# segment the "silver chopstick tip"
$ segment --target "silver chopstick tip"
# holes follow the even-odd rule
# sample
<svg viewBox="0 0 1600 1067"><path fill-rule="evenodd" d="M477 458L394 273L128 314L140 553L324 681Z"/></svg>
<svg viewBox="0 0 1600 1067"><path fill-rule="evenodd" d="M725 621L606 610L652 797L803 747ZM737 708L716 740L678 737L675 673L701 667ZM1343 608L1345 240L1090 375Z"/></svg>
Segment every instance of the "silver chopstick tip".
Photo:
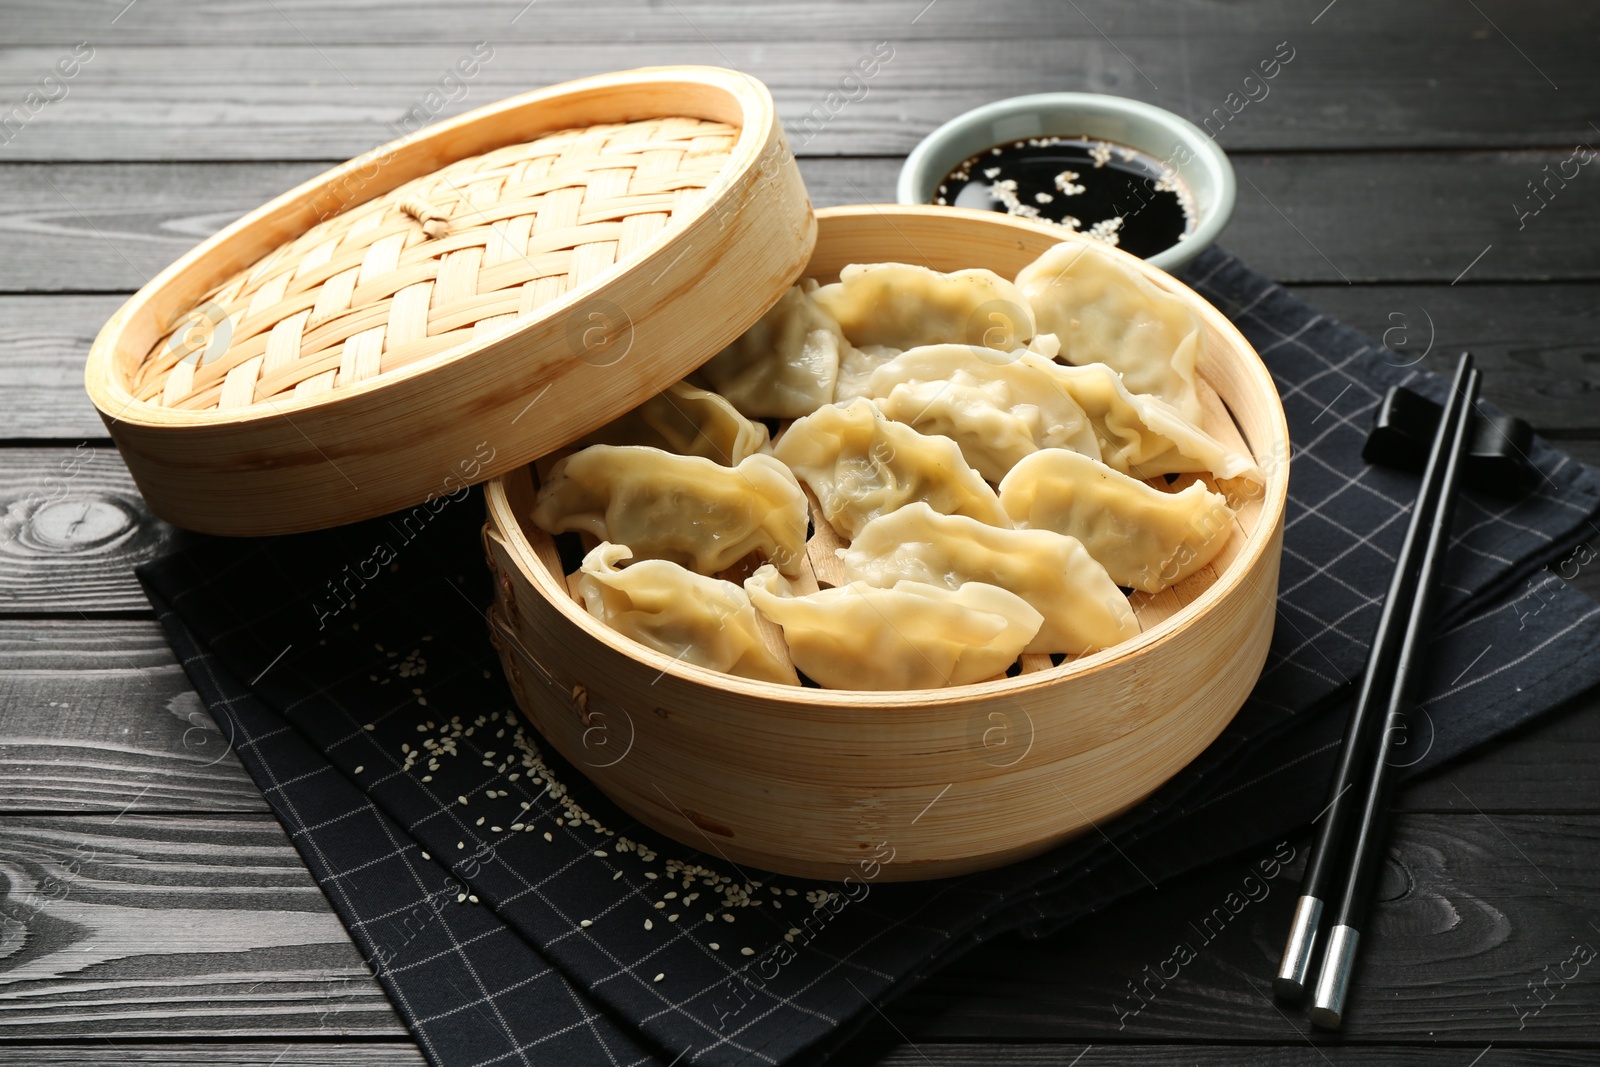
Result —
<svg viewBox="0 0 1600 1067"><path fill-rule="evenodd" d="M1317 981L1312 1005L1308 1013L1311 1024L1324 1029L1338 1029L1342 1022L1343 1009L1351 978L1359 935L1358 931L1348 926L1336 925L1331 930L1322 968Z"/></svg>
<svg viewBox="0 0 1600 1067"><path fill-rule="evenodd" d="M1319 898L1301 895L1298 899L1279 969L1273 983L1274 994L1284 999L1297 1000L1304 996L1313 951L1315 947L1323 905Z"/></svg>

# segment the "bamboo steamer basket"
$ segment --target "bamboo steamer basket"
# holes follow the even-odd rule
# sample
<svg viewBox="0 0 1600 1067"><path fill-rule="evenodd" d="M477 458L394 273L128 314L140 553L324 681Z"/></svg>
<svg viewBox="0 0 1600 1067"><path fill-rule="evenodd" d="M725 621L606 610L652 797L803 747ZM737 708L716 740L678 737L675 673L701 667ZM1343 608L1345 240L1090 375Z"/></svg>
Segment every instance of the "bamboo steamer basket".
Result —
<svg viewBox="0 0 1600 1067"><path fill-rule="evenodd" d="M531 521L539 471L526 465L488 482L484 543L497 588L490 629L519 707L547 740L621 807L659 832L728 860L796 876L836 879L868 870L884 882L959 875L1037 854L1132 807L1199 754L1235 716L1261 672L1273 628L1288 473L1288 433L1279 397L1259 357L1227 319L1191 289L1129 256L1125 262L1193 308L1207 326L1200 367L1205 430L1257 457L1266 485L1239 502L1233 535L1213 564L1159 595L1135 598L1141 635L1111 649L1065 662L1025 654L1014 675L950 689L908 692L861 692L789 687L747 680L685 664L622 637L588 615L570 588L555 543ZM990 213L912 206L861 206L818 211L819 237L805 274L827 282L848 262L903 261L944 271L985 266L1008 278L1064 236L1060 229ZM813 504L814 534L807 550L817 578L827 582L835 539Z"/></svg>
<svg viewBox="0 0 1600 1067"><path fill-rule="evenodd" d="M339 525L429 501L529 461L613 418L680 378L754 322L792 282L808 259L816 234L811 208L767 91L756 79L718 67L665 67L600 76L525 94L425 128L316 177L217 233L155 278L110 318L91 348L85 384L145 498L159 517L194 530L241 535L286 533Z"/></svg>

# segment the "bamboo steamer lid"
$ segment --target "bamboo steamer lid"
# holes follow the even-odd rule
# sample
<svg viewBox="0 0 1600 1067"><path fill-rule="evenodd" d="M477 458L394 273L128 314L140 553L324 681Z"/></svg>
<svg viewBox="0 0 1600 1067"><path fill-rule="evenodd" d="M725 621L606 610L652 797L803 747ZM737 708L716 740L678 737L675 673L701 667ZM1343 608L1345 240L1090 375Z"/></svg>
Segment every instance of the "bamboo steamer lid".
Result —
<svg viewBox="0 0 1600 1067"><path fill-rule="evenodd" d="M213 236L150 282L108 321L90 351L85 385L154 513L180 526L221 535L277 534L329 527L423 503L525 464L614 418L688 373L753 324L801 274L815 243L816 222L768 92L756 79L722 68L667 66L585 79L507 99L375 149L296 188Z"/></svg>

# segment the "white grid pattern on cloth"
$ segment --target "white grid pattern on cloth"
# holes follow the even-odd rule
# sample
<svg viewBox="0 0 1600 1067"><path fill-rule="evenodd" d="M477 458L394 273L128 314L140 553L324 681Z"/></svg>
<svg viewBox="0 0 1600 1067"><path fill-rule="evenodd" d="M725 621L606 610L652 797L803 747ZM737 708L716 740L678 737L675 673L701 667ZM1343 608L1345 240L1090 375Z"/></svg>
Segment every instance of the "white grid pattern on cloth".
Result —
<svg viewBox="0 0 1600 1067"><path fill-rule="evenodd" d="M252 733L241 714L239 704L253 697L216 666L211 653L184 658L184 665L208 680L216 697L210 706L229 715L234 725L235 750L243 756L255 752L250 769L262 776L261 791L285 825L287 833L312 866L325 893L332 894L340 914L370 963L377 943L367 930L385 921L429 907L439 893L427 891L419 870L433 864L420 858L421 849L415 841L398 836L398 828L369 802L357 803L338 814L308 822L295 803L296 787L337 771L330 763L288 777L277 776L263 747L283 737L299 741L299 734L288 724ZM517 938L509 928L499 925L461 938L442 916L427 927L445 935L449 945L441 951L403 965L382 965L375 967L429 1059L437 1063L453 1062L435 1037L436 1024L461 1012L489 1010L511 1050L476 1062L474 1067L511 1060L532 1065L528 1052L580 1028L590 1033L595 1047L613 1067L629 1067L666 1062L650 1054L619 1059L611 1047L619 1042L614 1026L605 1014L586 1002L580 992L549 964L528 972L511 984L490 991L466 949L488 938ZM517 1040L501 1011L500 999L541 980L558 983L579 1014L576 1019L530 1039ZM449 1007L429 1013L419 1012L399 974L445 957L455 958L479 990ZM319 841L318 831L364 817L388 843L387 851L346 866L337 865ZM361 896L346 889L362 873L399 861L418 894L382 911L363 915ZM170 612L160 621L171 622ZM601 1026L612 1032L603 1036Z"/></svg>

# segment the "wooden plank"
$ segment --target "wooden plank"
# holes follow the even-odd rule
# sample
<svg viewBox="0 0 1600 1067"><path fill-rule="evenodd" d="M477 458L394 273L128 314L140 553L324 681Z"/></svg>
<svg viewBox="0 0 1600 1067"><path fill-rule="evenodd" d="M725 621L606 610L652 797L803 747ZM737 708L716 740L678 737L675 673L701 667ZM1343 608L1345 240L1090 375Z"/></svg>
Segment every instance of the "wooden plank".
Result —
<svg viewBox="0 0 1600 1067"><path fill-rule="evenodd" d="M188 684L154 622L115 620L0 622L0 811L72 812L173 811L205 813L268 810ZM1396 810L1414 812L1463 812L1462 792L1489 813L1600 812L1600 786L1587 770L1600 762L1600 693L1588 695L1515 735L1407 787L1397 797Z"/></svg>
<svg viewBox="0 0 1600 1067"><path fill-rule="evenodd" d="M895 1048L880 1060L871 1060L885 1067L1070 1067L1081 1057L1082 1067L1343 1067L1359 1065L1403 1063L1417 1067L1471 1067L1470 1059L1483 1049L1473 1046L1418 1047L1414 1045L1336 1046L1325 1039L1313 1044L1255 1046L1237 1045L1088 1044L1083 1042L1028 1044L964 1044L919 1043ZM1485 1062L1485 1067L1588 1064L1594 1054L1588 1050L1521 1049L1496 1046L1494 1060ZM856 1046L872 1049L865 1037ZM874 1031L888 1028L875 1019ZM869 1062L846 1058L845 1063Z"/></svg>
<svg viewBox="0 0 1600 1067"><path fill-rule="evenodd" d="M265 164L225 166L185 163L129 165L0 167L0 237L10 253L0 266L0 291L47 290L133 292L198 242L246 212L326 169L326 164Z"/></svg>
<svg viewBox="0 0 1600 1067"><path fill-rule="evenodd" d="M121 15L124 4L97 0L15 0L9 7L13 45L50 45L75 42L86 36L110 38L121 44L206 46L219 44L272 46L303 45L302 28L322 44L418 44L445 37L467 39L513 26L512 39L568 41L575 44L604 44L622 41L820 40L869 36L897 29L899 38L959 40L1097 37L1099 31L1207 41L1252 33L1279 34L1308 26L1320 7L1303 12L1273 4L1219 4L1211 0L1176 0L1163 6L1161 19L1144 19L1116 0L1077 0L1080 17L1063 17L1058 0L992 0L984 5L930 5L922 0L787 0L753 5L744 0L693 0L671 5L643 4L630 0L543 0L530 11L504 0L468 0L451 6L451 17L444 25L428 0L327 4L314 0L234 0L223 10L196 17L192 4L150 4ZM1448 0L1415 0L1409 4L1351 15L1335 8L1316 22L1318 34L1357 30L1380 19L1384 31L1472 37L1487 24ZM1552 25L1569 24L1576 33L1595 26L1591 13L1553 0L1541 0L1516 7L1519 30L1548 34ZM1497 21L1506 4L1482 4Z"/></svg>
<svg viewBox="0 0 1600 1067"><path fill-rule="evenodd" d="M1532 152L1238 155L1232 159L1240 179L1237 208L1221 242L1266 276L1289 283L1439 282L1477 285L1494 281L1600 280L1600 244L1588 238L1600 222L1600 197L1586 196L1578 185L1567 189L1521 228L1510 206L1545 166L1559 166L1567 151ZM819 205L892 199L899 159L802 160L802 169L814 202Z"/></svg>
<svg viewBox="0 0 1600 1067"><path fill-rule="evenodd" d="M1124 16L1109 45L1084 14L1053 9L1024 33L963 34L960 22L984 20L984 9L954 16L950 40L918 38L963 5L936 5L921 19L908 7L854 16L855 32L842 32L823 15L784 15L785 31L773 37L743 27L750 13L727 8L716 33L674 4L658 8L654 19L680 40L618 40L610 28L639 25L640 5L621 8L612 16L574 7L567 19L588 21L587 44L539 27L543 4L513 27L514 4L471 26L454 16L417 43L372 43L363 31L350 43L309 43L320 35L322 8L296 25L268 7L253 22L271 21L284 40L276 45L204 40L208 27L229 22L228 16L185 17L194 45L128 44L109 23L76 28L61 43L9 48L0 58L0 99L22 102L76 41L89 37L94 54L66 84L66 95L35 113L5 146L11 159L346 159L420 124L536 87L615 70L674 63L732 66L769 84L786 127L810 154L904 154L937 125L972 107L1008 96L1051 90L1108 92L1148 100L1208 126L1228 149L1568 146L1594 138L1585 104L1600 91L1600 72L1589 59L1596 15L1549 17L1540 25L1517 17L1514 49L1471 9L1438 2L1428 16L1387 19L1381 13L1336 11L1315 28L1304 18L1243 17L1257 26L1173 44L1186 19ZM452 70L481 39L492 50L467 78ZM874 55L888 59L864 85L850 79L859 61ZM1279 53L1291 61L1270 81L1243 82ZM1192 23L1223 29L1228 15L1210 4ZM1427 49L1404 26L1426 25ZM389 21L386 12L367 16L367 27Z"/></svg>
<svg viewBox="0 0 1600 1067"><path fill-rule="evenodd" d="M1600 903L1600 821L1593 816L1474 816L1401 816L1368 928L1341 1039L1345 1044L1444 1039L1475 1048L1457 1061L1465 1065L1486 1044L1593 1045L1600 1006L1600 975L1595 966L1568 963L1578 945L1600 948L1600 931L1590 925ZM1297 863L1271 881L1254 865L1273 851L1266 849L1123 902L1057 936L1037 941L1007 938L994 942L890 1007L889 1016L911 1041L981 1040L1003 1032L1011 1041L1142 1042L1218 1040L1305 1043L1307 1027L1303 1014L1274 1003L1269 993L1306 846L1296 842ZM1179 945L1187 946L1192 958L1175 965Z"/></svg>
<svg viewBox="0 0 1600 1067"><path fill-rule="evenodd" d="M1520 731L1402 788L1396 795L1392 810L1410 812L1475 812L1474 805L1487 812L1554 812L1564 810L1600 811L1600 784L1590 770L1600 763L1600 693L1591 693Z"/></svg>
<svg viewBox="0 0 1600 1067"><path fill-rule="evenodd" d="M149 610L130 568L170 550L176 532L150 514L117 452L106 443L84 443L74 447L6 449L0 468L0 606L0 615L45 612L76 614Z"/></svg>
<svg viewBox="0 0 1600 1067"><path fill-rule="evenodd" d="M1363 154L1243 157L1235 160L1240 182L1237 212L1222 241L1263 274L1283 282L1434 282L1479 284L1496 281L1593 280L1600 276L1600 245L1569 243L1559 230L1587 224L1590 211L1600 212L1600 200L1572 187L1556 197L1536 218L1520 219L1513 207L1527 193L1526 183L1544 178L1543 167L1558 168L1570 153L1560 151L1371 156Z"/></svg>
<svg viewBox="0 0 1600 1067"><path fill-rule="evenodd" d="M1436 795L1432 802L1455 808L1467 822L1482 820L1477 809L1487 811L1517 850L1521 849L1540 870L1548 867L1542 855L1532 850L1521 831L1513 832L1498 808L1515 809L1529 801L1528 791L1553 786L1566 791L1543 798L1554 809L1577 807L1595 808L1596 785L1587 772L1600 745L1600 708L1524 735L1515 742L1406 792L1398 806L1415 808L1419 791ZM120 664L149 673L175 673L152 623L109 622L97 628L85 624L11 625L0 631L6 693L15 694L0 717L0 735L13 739L21 732L11 709L31 691L29 680L18 675L31 672L35 678L75 665L85 670L91 681L104 680ZM117 709L125 731L143 736L175 714L145 689L143 702L133 701ZM1421 853L1437 862L1465 851L1481 850L1484 843L1469 837L1465 844L1426 839ZM1164 914L1187 912L1165 897L1148 899L1145 906L1159 909ZM204 810L211 798L191 799L192 791L176 790L177 801ZM1513 850L1490 838L1487 845L1508 848L1494 863L1515 866ZM1551 867L1545 873L1566 887L1570 879ZM174 741L169 727L167 748L183 751L182 734ZM135 811L155 802L153 796L135 797ZM1210 905L1203 901L1188 909L1202 915ZM1576 848L1587 849L1582 834L1572 834ZM1135 927L1148 919L1138 912L1129 922ZM0 821L0 847L6 844L5 821ZM1071 967L1050 954L1051 967ZM0 755L9 762L11 744ZM70 711L74 718L83 715L81 708ZM95 793L88 802L105 802ZM1102 962L1096 957L1086 962L1099 966Z"/></svg>
<svg viewBox="0 0 1600 1067"><path fill-rule="evenodd" d="M7 13L0 93L19 100L65 43L90 35L102 49L71 90L7 147L11 158L345 156L384 137L383 127L423 96L472 37L495 37L498 55L447 114L521 88L531 69L543 80L663 59L737 63L771 79L792 129L836 79L826 66L883 35L898 48L883 77L801 148L804 153L903 151L937 121L974 102L1044 87L1106 87L1202 116L1277 39L1292 38L1301 52L1265 102L1250 107L1221 136L1229 149L1553 145L1586 139L1594 14L1551 4L1333 6L1313 29L1308 11L1184 0L1155 21L1102 0L1085 0L1074 14L1032 0L980 5L793 3L738 9L715 2L640 6L544 1L498 38L508 7L475 2L453 9L447 26L412 0L337 8L310 0L239 0L201 15L176 5L28 1ZM1009 939L953 972L954 1030L981 1035L980 1043L927 1042L914 1007L890 1063L1071 1063L1313 1064L1408 1060L1430 1067L1473 1062L1495 1041L1489 1064L1591 1062L1596 983L1588 967L1543 1010L1519 982L1544 980L1578 941L1600 944L1578 921L1594 914L1594 827L1560 822L1536 832L1498 812L1590 804L1597 711L1588 705L1406 792L1401 806L1451 814L1405 818L1384 929L1361 976L1359 1013L1343 1046L1302 1038L1303 1018L1279 1019L1241 976L1268 974L1291 892L1287 878L1121 1030L1100 1020L1118 984L1166 958L1173 941L1237 885L1238 870L1164 888L1015 957ZM1315 282L1367 277L1436 283L1425 305L1482 340L1440 343L1502 346L1507 395L1551 429L1592 431L1581 389L1592 377L1577 330L1550 343L1550 367L1529 362L1529 341L1478 329L1474 301L1579 326L1595 304L1526 304L1472 286L1481 279L1600 278L1580 239L1594 223L1575 186L1519 231L1505 204L1561 152L1484 167L1479 156L1449 156L1473 173L1439 183L1444 164L1421 157L1362 166L1241 158L1241 209L1228 243L1276 276ZM82 901L152 912L131 921L102 911L108 938L139 941L140 953L96 965L120 985L107 997L81 976L45 985L19 1033L66 1044L0 1046L0 1062L420 1063L394 1018L316 965L333 943L238 949L239 927L274 928L289 913L254 860L201 889L245 899L227 929L211 926L218 904L194 930L220 937L202 955L145 953L173 916L120 886ZM0 738L25 722L41 774L64 779L52 802L98 810L148 776L169 806L248 803L236 765L221 785L190 779L181 681L149 623L105 620L71 637L44 623L36 643L0 624ZM114 216L69 188L21 216L0 210L10 257L0 268L0 291L130 289L212 228L296 181L288 164L283 182L205 215L213 185L151 186ZM68 387L76 376L65 351L93 334L49 328L0 361L10 437L76 439L101 432ZM887 195L898 161L806 161L808 181L834 184L840 202ZM217 865L214 848L181 828L166 836L133 830L138 807L116 827L115 844ZM118 727L152 731L100 795L86 750ZM30 839L0 817L0 857L29 856ZM882 1025L851 1051L871 1059L900 1038ZM304 45L303 28L356 77L353 85ZM271 981L241 995L238 969L280 968ZM0 177L7 189L62 170L19 167ZM255 1039L258 1044L142 1044L183 1036ZM984 43L962 48L958 85L941 39ZM1458 288L1444 286L1470 257L1494 245ZM49 847L77 849L84 839L50 829ZM1583 852L1552 864L1546 837ZM0 1010L0 1041L12 1039L16 1009ZM1516 1043L1572 1043L1568 1050L1507 1048ZM60 397L56 411L35 413L37 395ZM142 854L130 869L169 872ZM676 48L617 46L617 42L673 42ZM1454 1042L1400 1052L1399 1042ZM346 1030L372 1041L332 1044ZM58 259L95 242L82 261ZM1011 1043L1056 1028L1039 1044ZM1537 881L1533 863L1563 888ZM216 840L239 845L238 826Z"/></svg>
<svg viewBox="0 0 1600 1067"><path fill-rule="evenodd" d="M1566 159L1565 151L1525 152L1244 155L1234 159L1241 180L1237 211L1223 242L1268 276L1294 283L1398 282L1448 284L1465 272L1462 284L1531 280L1600 281L1600 245L1588 238L1600 227L1600 199L1572 186L1520 230L1510 205L1545 168ZM0 262L0 292L131 291L216 228L320 171L321 164L246 163L0 165L0 235L13 254ZM892 201L900 159L802 159L802 171L816 205Z"/></svg>
<svg viewBox="0 0 1600 1067"><path fill-rule="evenodd" d="M21 926L27 949L10 953L0 965L0 1036L7 1040L155 1035L251 1038L347 1034L395 1037L405 1033L384 995L278 824L266 815L6 817L0 820L0 868L4 874L8 941Z"/></svg>
<svg viewBox="0 0 1600 1067"><path fill-rule="evenodd" d="M0 616L47 613L86 618L98 614L148 610L148 604L131 568L172 549L181 534L151 514L114 449L103 440L66 447L19 447L0 450L0 513L6 517L0 535ZM1574 569L1577 587L1600 599L1600 568L1593 560ZM1559 444L1584 462L1600 463L1600 443L1565 439Z"/></svg>
<svg viewBox="0 0 1600 1067"><path fill-rule="evenodd" d="M205 813L268 810L188 684L154 622L137 620L0 622L0 811L72 812L173 811ZM1586 770L1600 762L1600 694L1594 694L1459 764L1406 787L1397 798L1396 810L1415 812L1463 812L1462 791L1489 813L1600 812L1600 787Z"/></svg>
<svg viewBox="0 0 1600 1067"><path fill-rule="evenodd" d="M1548 430L1570 433L1600 431L1600 298L1600 283L1567 283L1539 285L1313 285L1296 287L1297 295L1389 346L1395 366L1419 362L1428 369L1449 371L1449 362L1461 348L1471 348L1485 374L1485 399ZM77 440L104 437L105 430L82 388L82 367L92 336L122 301L122 296L0 295L0 394L8 397L7 439Z"/></svg>
<svg viewBox="0 0 1600 1067"><path fill-rule="evenodd" d="M260 810L260 800L231 757L208 768L220 741L170 658L154 624L83 618L71 623L0 623L0 669L12 680L0 702L0 719L9 742L0 752L0 767L50 768L50 775L24 781L0 775L0 808L117 811L148 785L141 805L159 810ZM7 449L0 453L0 496L14 515L34 515L0 551L0 611L87 613L108 610L142 610L147 606L130 570L135 563L165 550L174 533L148 514L114 454L101 443L74 479L65 474L80 451L72 449ZM1497 749L1495 755L1452 770L1491 811L1591 810L1586 769L1600 756L1600 700L1588 698L1574 710ZM1421 811L1454 804L1448 777L1424 786L1408 804ZM1600 599L1599 553L1577 571L1577 587ZM129 516L133 531L111 540L96 533L111 528L104 515ZM1562 443L1587 462L1600 461L1600 442L1568 441ZM83 535L71 532L80 515L87 516ZM107 737L119 738L115 751L103 748ZM66 516L52 518L49 509L72 509ZM126 735L114 729L124 716Z"/></svg>
<svg viewBox="0 0 1600 1067"><path fill-rule="evenodd" d="M129 817L0 817L9 910L27 924L35 951L9 956L0 993L0 1036L9 1041L83 1035L255 1039L324 1034L399 1035L398 1024L278 827L264 816ZM1576 945L1600 942L1586 922L1600 896L1600 870L1594 866L1600 816L1483 816L1468 815L1401 816L1344 1039L1355 1043L1407 1042L1432 1029L1456 1042L1591 1044L1600 1003L1600 977L1581 967L1541 1010L1527 987L1562 969ZM1266 998L1266 981L1292 900L1297 864L1266 880L1254 865L1269 849L1118 904L1091 922L1039 942L1001 938L889 1009L910 1041L1020 1040L1066 1042L1298 1041L1305 1024ZM1195 956L1137 1001L1126 989L1171 958L1178 943L1190 944Z"/></svg>
<svg viewBox="0 0 1600 1067"><path fill-rule="evenodd" d="M203 707L154 622L110 620L98 622L0 621L0 812L267 812L267 805L237 760L230 742Z"/></svg>
<svg viewBox="0 0 1600 1067"><path fill-rule="evenodd" d="M98 329L123 301L122 296L53 296L49 297L0 297L0 394L6 401L5 429L0 434L10 440L103 438L106 430L84 389L83 370L87 352Z"/></svg>

